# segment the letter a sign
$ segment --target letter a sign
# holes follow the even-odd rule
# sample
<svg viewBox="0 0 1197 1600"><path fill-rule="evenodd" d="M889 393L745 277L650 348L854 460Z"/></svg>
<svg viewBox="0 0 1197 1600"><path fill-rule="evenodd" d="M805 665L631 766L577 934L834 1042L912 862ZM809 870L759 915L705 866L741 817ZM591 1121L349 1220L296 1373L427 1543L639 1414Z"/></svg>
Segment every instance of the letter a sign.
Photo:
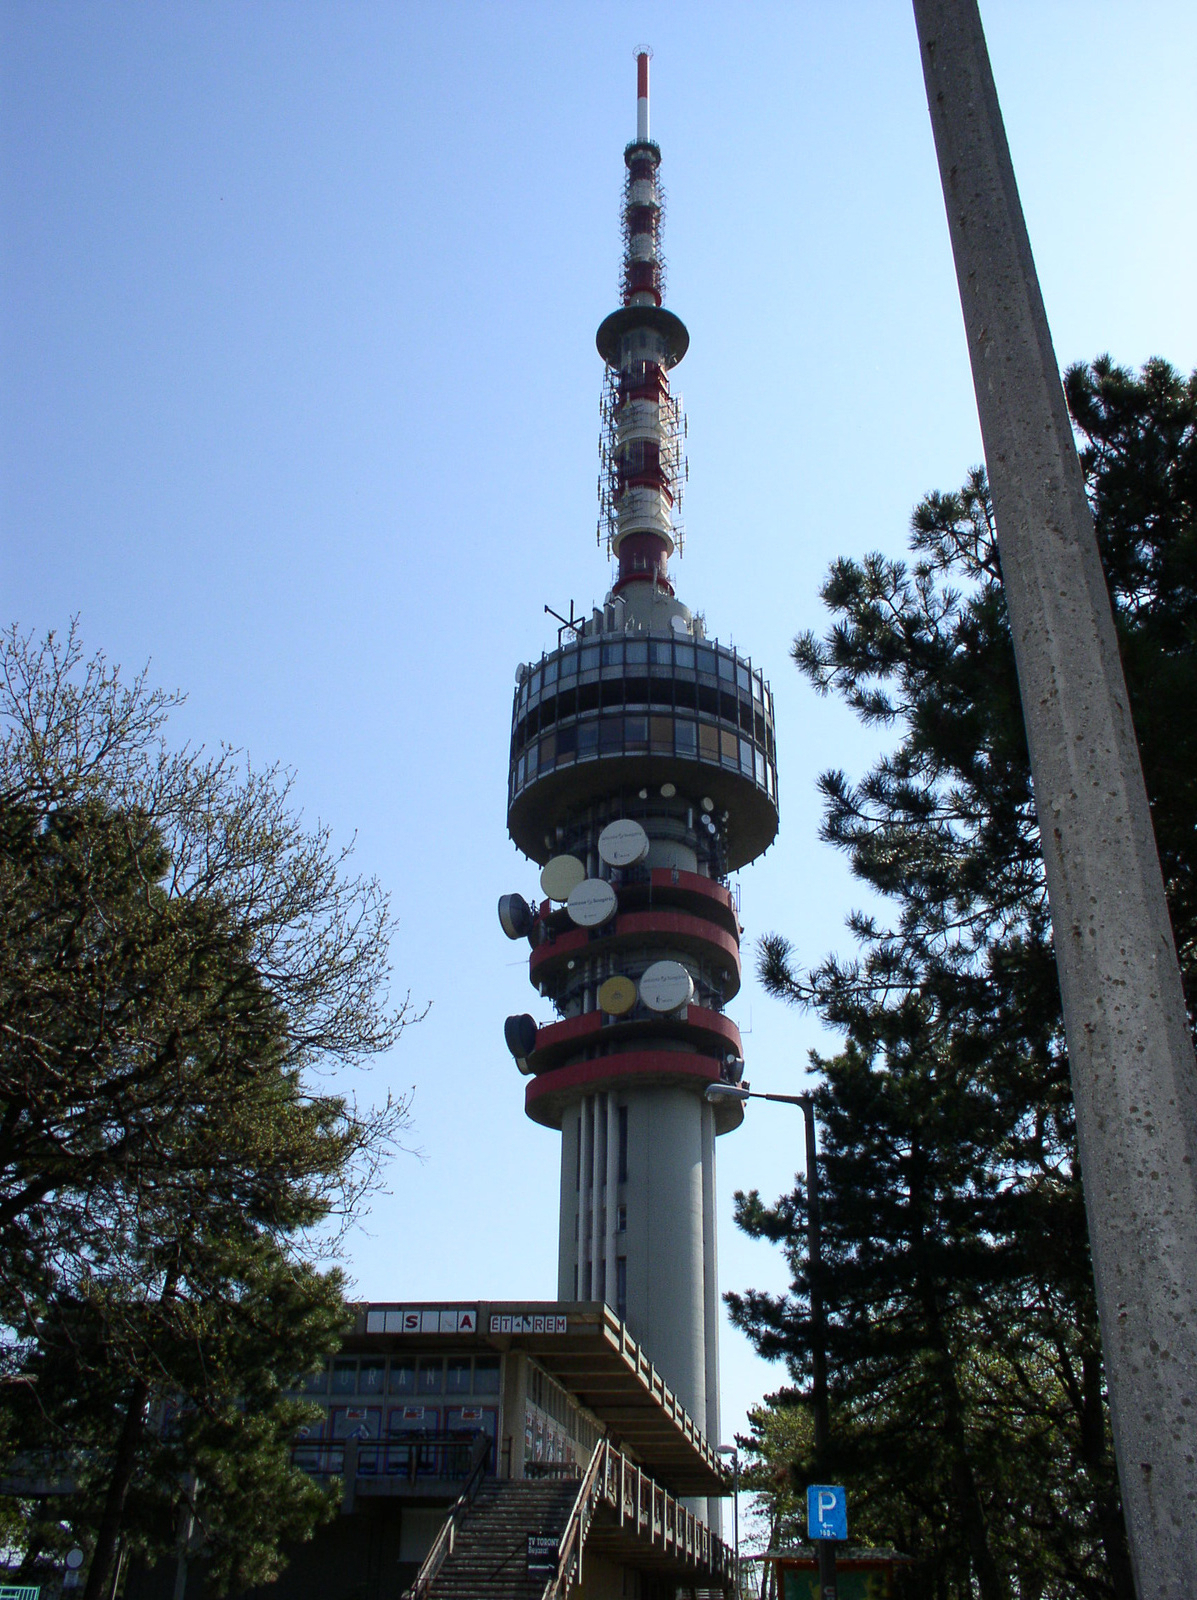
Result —
<svg viewBox="0 0 1197 1600"><path fill-rule="evenodd" d="M843 1486L808 1486L807 1494L808 1537L813 1540L825 1539L844 1541L847 1537L846 1492Z"/></svg>

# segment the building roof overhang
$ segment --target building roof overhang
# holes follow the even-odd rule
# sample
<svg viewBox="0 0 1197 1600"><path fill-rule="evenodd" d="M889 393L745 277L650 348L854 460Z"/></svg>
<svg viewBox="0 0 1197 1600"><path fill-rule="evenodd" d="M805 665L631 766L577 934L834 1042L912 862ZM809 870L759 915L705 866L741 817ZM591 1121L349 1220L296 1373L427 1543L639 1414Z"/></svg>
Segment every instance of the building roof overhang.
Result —
<svg viewBox="0 0 1197 1600"><path fill-rule="evenodd" d="M426 1347L433 1336L437 1350L476 1352L480 1349L526 1352L604 1425L609 1436L670 1491L685 1496L723 1496L731 1493L730 1477L715 1450L613 1310L600 1302L493 1302L471 1301L426 1303L394 1301L359 1304L353 1331L343 1340L346 1353L395 1352ZM473 1313L464 1332L457 1329L463 1313ZM434 1316L446 1331L430 1326Z"/></svg>

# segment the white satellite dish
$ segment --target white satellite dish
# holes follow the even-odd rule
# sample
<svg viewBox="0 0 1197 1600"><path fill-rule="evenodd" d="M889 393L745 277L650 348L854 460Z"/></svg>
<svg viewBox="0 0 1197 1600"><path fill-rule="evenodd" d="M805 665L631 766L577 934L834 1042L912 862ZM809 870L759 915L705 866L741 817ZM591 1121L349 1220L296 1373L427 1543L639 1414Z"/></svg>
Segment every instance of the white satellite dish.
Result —
<svg viewBox="0 0 1197 1600"><path fill-rule="evenodd" d="M610 920L617 910L617 897L610 883L603 880L587 878L578 883L569 895L566 908L571 920L580 927L597 927Z"/></svg>
<svg viewBox="0 0 1197 1600"><path fill-rule="evenodd" d="M610 866L620 868L632 866L644 860L648 853L650 840L643 826L633 819L619 819L607 825L600 834L597 843L598 851L602 860Z"/></svg>
<svg viewBox="0 0 1197 1600"><path fill-rule="evenodd" d="M690 632L689 625L684 617L679 614L674 614L671 619L671 627L675 633L681 634Z"/></svg>
<svg viewBox="0 0 1197 1600"><path fill-rule="evenodd" d="M539 877L542 890L549 900L561 903L567 901L575 887L586 878L586 869L582 861L573 855L566 854L550 858Z"/></svg>
<svg viewBox="0 0 1197 1600"><path fill-rule="evenodd" d="M688 1004L694 994L694 982L686 968L676 961L666 960L654 963L646 970L640 981L640 999L649 1010L660 1013L673 1012Z"/></svg>

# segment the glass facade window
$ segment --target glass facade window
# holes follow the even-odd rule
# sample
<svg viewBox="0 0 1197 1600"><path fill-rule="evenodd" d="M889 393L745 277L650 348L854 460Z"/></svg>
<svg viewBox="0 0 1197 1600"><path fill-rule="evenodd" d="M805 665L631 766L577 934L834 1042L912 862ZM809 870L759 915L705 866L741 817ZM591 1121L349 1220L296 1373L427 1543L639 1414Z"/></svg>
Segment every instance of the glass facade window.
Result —
<svg viewBox="0 0 1197 1600"><path fill-rule="evenodd" d="M719 730L711 724L703 723L698 726L700 758L718 764L719 756Z"/></svg>
<svg viewBox="0 0 1197 1600"><path fill-rule="evenodd" d="M356 1392L357 1372L357 1360L349 1358L338 1358L333 1362L332 1389L333 1394L352 1394Z"/></svg>
<svg viewBox="0 0 1197 1600"><path fill-rule="evenodd" d="M740 739L740 760L741 770L751 778L754 774L753 746L749 740Z"/></svg>
<svg viewBox="0 0 1197 1600"><path fill-rule="evenodd" d="M578 651L569 651L561 658L560 667L561 678L572 676L576 674L578 665Z"/></svg>
<svg viewBox="0 0 1197 1600"><path fill-rule="evenodd" d="M672 735L673 731L672 718L655 716L650 719L650 742L653 753L671 754L673 749Z"/></svg>
<svg viewBox="0 0 1197 1600"><path fill-rule="evenodd" d="M646 665L648 658L648 646L646 641L628 641L625 646L625 662L630 666Z"/></svg>
<svg viewBox="0 0 1197 1600"><path fill-rule="evenodd" d="M555 763L556 751L556 734L548 734L541 739L539 749L539 765L543 767L550 767Z"/></svg>
<svg viewBox="0 0 1197 1600"><path fill-rule="evenodd" d="M622 748L623 718L607 716L600 720L600 750L605 753L618 752Z"/></svg>
<svg viewBox="0 0 1197 1600"><path fill-rule="evenodd" d="M697 726L693 721L680 720L675 723L676 752L679 757L685 757L694 758L697 753Z"/></svg>
<svg viewBox="0 0 1197 1600"><path fill-rule="evenodd" d="M382 1394L385 1386L385 1358L365 1358L359 1363L358 1394Z"/></svg>
<svg viewBox="0 0 1197 1600"><path fill-rule="evenodd" d="M676 644L675 649L675 658L677 666L693 670L695 666L695 649L694 645Z"/></svg>
<svg viewBox="0 0 1197 1600"><path fill-rule="evenodd" d="M758 673L753 675L752 682L752 691L754 700L759 703L763 703L763 688L761 675Z"/></svg>
<svg viewBox="0 0 1197 1600"><path fill-rule="evenodd" d="M422 1394L440 1394L443 1388L443 1358L423 1358L418 1362L417 1375L417 1393Z"/></svg>
<svg viewBox="0 0 1197 1600"><path fill-rule="evenodd" d="M746 666L741 665L737 665L736 670L736 677L737 687L746 694L750 691L750 675Z"/></svg>
<svg viewBox="0 0 1197 1600"><path fill-rule="evenodd" d="M622 665L623 657L623 647L622 642L611 642L602 644L601 651L602 666L615 666Z"/></svg>
<svg viewBox="0 0 1197 1600"><path fill-rule="evenodd" d="M556 682L558 675L558 661L555 659L551 659L545 662L543 670L543 679L546 687Z"/></svg>
<svg viewBox="0 0 1197 1600"><path fill-rule="evenodd" d="M327 1393L329 1376L327 1364L325 1364L316 1372L305 1375L301 1381L300 1386L302 1393L311 1395Z"/></svg>
<svg viewBox="0 0 1197 1600"><path fill-rule="evenodd" d="M699 673L714 677L717 672L717 658L715 650L710 648L700 647L697 651L697 665Z"/></svg>
<svg viewBox="0 0 1197 1600"><path fill-rule="evenodd" d="M721 751L724 764L738 766L738 747L739 743L737 735L733 731L723 728L720 732Z"/></svg>
<svg viewBox="0 0 1197 1600"><path fill-rule="evenodd" d="M595 718L577 725L577 749L578 759L596 755L598 748L599 724Z"/></svg>
<svg viewBox="0 0 1197 1600"><path fill-rule="evenodd" d="M651 660L656 665L670 666L671 662L671 646L669 641L651 641Z"/></svg>
<svg viewBox="0 0 1197 1600"><path fill-rule="evenodd" d="M394 1395L413 1395L416 1391L416 1364L414 1359L403 1359L393 1358L390 1363L389 1380L389 1392Z"/></svg>
<svg viewBox="0 0 1197 1600"><path fill-rule="evenodd" d="M597 669L600 663L600 647L596 644L582 647L580 658L580 666L583 671Z"/></svg>
<svg viewBox="0 0 1197 1600"><path fill-rule="evenodd" d="M471 1362L470 1357L450 1356L446 1364L446 1375L445 1392L449 1394L468 1394L471 1389Z"/></svg>
<svg viewBox="0 0 1197 1600"><path fill-rule="evenodd" d="M643 716L628 716L625 720L625 747L629 750L642 751L648 748L648 718Z"/></svg>
<svg viewBox="0 0 1197 1600"><path fill-rule="evenodd" d="M718 670L720 678L726 681L734 681L736 668L733 659L721 653L718 660Z"/></svg>
<svg viewBox="0 0 1197 1600"><path fill-rule="evenodd" d="M500 1386L500 1362L498 1357L477 1357L474 1362L473 1383L473 1392L477 1395L485 1395L498 1394Z"/></svg>
<svg viewBox="0 0 1197 1600"><path fill-rule="evenodd" d="M766 764L764 756L761 751L757 750L754 753L754 762L755 770L754 774L756 783L763 787L766 785Z"/></svg>

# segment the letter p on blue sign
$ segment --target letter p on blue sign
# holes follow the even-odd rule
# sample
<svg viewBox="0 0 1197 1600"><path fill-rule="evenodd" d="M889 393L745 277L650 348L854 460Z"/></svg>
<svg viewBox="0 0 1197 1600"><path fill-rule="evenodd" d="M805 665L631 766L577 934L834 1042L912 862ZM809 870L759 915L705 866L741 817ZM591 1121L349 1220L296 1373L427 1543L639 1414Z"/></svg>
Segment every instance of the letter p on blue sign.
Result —
<svg viewBox="0 0 1197 1600"><path fill-rule="evenodd" d="M807 1490L808 1537L813 1540L824 1539L844 1541L847 1537L846 1493L842 1486L811 1485Z"/></svg>

